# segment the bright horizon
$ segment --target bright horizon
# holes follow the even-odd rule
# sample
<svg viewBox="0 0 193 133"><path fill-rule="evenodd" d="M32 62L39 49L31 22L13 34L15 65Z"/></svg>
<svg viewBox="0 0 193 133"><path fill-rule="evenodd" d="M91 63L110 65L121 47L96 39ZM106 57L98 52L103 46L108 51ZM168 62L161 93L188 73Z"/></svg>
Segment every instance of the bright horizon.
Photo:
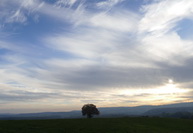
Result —
<svg viewBox="0 0 193 133"><path fill-rule="evenodd" d="M99 107L127 107L145 105L157 105L187 102L193 102L193 5L193 1L189 0L91 0L5 0L0 0L0 75L1 79L0 84L0 113L23 113L80 110L83 105L88 103L92 103Z"/></svg>

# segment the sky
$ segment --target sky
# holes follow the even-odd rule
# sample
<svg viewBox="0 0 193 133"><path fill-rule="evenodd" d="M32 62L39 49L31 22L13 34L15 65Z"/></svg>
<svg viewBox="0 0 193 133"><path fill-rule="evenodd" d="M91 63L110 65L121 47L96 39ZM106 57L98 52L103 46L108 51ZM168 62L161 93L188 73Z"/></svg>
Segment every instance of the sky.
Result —
<svg viewBox="0 0 193 133"><path fill-rule="evenodd" d="M88 103L92 103L99 107L127 107L145 105L158 105L193 101L193 4L193 0L0 0L0 88L0 113L23 113L80 110L83 105Z"/></svg>

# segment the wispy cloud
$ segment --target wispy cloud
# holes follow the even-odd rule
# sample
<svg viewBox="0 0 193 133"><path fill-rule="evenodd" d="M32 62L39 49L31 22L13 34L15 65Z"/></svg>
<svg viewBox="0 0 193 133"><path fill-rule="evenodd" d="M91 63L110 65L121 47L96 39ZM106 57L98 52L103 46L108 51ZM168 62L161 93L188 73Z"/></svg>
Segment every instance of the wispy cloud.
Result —
<svg viewBox="0 0 193 133"><path fill-rule="evenodd" d="M61 7L65 7L68 6L66 7L70 6L69 7L73 6L73 3L74 5L77 0L58 0L55 5L60 8Z"/></svg>
<svg viewBox="0 0 193 133"><path fill-rule="evenodd" d="M12 1L5 1L3 0L1 4L0 3L1 11L1 16L2 16L0 20L1 20L3 24L10 23L19 23L26 24L27 20L28 22L28 17L38 10L40 8L41 8L44 2L40 2L39 0L30 0L24 1L26 0Z"/></svg>
<svg viewBox="0 0 193 133"><path fill-rule="evenodd" d="M192 45L192 41L184 40L183 40L174 32L172 32L172 33L160 36L161 37L151 36L151 35L144 37L142 41L141 50L143 51L147 58L154 60L152 61L163 62L167 62L168 64L179 65L183 65L184 61L187 59L192 57L192 55L190 51L193 49Z"/></svg>
<svg viewBox="0 0 193 133"><path fill-rule="evenodd" d="M19 10L15 11L17 12L13 12L13 14L8 18L6 20L7 23L11 23L15 22L22 23L26 22L27 19L23 13Z"/></svg>
<svg viewBox="0 0 193 133"><path fill-rule="evenodd" d="M118 11L120 12L115 14L107 13L100 13L93 16L90 20L91 24L94 26L103 28L111 30L116 30L126 32L135 32L137 29L137 25L139 18L140 17L136 14L128 11Z"/></svg>
<svg viewBox="0 0 193 133"><path fill-rule="evenodd" d="M144 11L144 16L141 21L139 25L139 28L141 32L150 32L154 34L162 34L166 33L174 28L177 24L177 22L178 22L184 18L188 18L192 16L192 8L193 2L188 0L177 0L173 1L166 0L162 1L158 1L149 5L145 5L142 9L143 13Z"/></svg>
<svg viewBox="0 0 193 133"><path fill-rule="evenodd" d="M96 4L98 8L108 9L109 10L110 9L117 4L122 2L125 0L109 0L105 1L99 2Z"/></svg>

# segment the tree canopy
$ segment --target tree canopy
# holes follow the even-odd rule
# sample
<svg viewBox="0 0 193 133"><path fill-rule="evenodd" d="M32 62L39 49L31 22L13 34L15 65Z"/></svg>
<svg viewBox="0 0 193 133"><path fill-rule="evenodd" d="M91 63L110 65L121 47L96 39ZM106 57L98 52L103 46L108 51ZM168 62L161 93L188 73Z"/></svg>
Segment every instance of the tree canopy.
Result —
<svg viewBox="0 0 193 133"><path fill-rule="evenodd" d="M94 104L85 104L82 108L82 115L85 116L86 114L87 118L92 118L94 114L95 115L99 115L101 113L99 111Z"/></svg>

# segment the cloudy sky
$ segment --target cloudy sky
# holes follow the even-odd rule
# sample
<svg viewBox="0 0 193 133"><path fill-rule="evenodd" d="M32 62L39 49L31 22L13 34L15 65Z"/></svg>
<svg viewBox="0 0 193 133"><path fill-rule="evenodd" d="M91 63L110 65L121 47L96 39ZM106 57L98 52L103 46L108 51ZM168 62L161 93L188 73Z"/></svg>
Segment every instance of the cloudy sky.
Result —
<svg viewBox="0 0 193 133"><path fill-rule="evenodd" d="M193 101L193 0L0 0L0 92L0 113L20 113L50 111L61 111L78 110L86 103L93 103L100 107L134 106L143 105L155 105Z"/></svg>

